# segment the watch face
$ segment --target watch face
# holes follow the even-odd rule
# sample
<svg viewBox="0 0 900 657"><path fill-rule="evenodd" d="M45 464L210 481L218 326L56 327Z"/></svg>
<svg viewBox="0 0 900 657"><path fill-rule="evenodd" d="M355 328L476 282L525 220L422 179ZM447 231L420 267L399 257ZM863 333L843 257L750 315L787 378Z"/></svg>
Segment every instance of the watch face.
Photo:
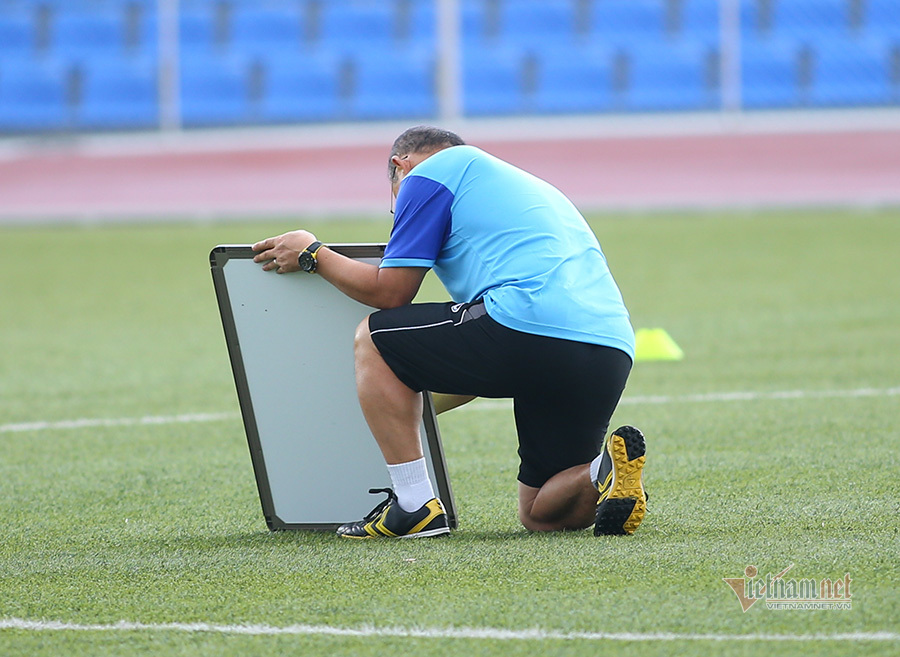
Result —
<svg viewBox="0 0 900 657"><path fill-rule="evenodd" d="M308 252L306 250L300 254L298 263L301 269L306 272L310 272L315 270L316 266L316 260L314 256Z"/></svg>

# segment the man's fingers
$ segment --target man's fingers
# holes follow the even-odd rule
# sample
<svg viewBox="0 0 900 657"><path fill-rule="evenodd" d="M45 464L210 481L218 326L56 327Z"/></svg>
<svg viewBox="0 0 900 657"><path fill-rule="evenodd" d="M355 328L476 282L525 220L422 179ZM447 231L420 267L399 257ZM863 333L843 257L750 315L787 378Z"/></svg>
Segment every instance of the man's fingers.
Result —
<svg viewBox="0 0 900 657"><path fill-rule="evenodd" d="M260 241L256 243L251 247L253 251L258 251L267 250L271 248L274 244L274 238L267 238L267 239Z"/></svg>
<svg viewBox="0 0 900 657"><path fill-rule="evenodd" d="M271 249L269 250L263 251L254 256L254 262L263 262L267 260L274 260L276 256L273 253Z"/></svg>

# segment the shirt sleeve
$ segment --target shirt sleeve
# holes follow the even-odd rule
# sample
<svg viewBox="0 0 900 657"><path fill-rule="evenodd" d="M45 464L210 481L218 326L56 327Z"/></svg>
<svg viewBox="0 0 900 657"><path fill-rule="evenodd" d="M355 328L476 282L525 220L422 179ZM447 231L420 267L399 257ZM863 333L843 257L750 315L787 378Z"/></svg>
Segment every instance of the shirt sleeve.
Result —
<svg viewBox="0 0 900 657"><path fill-rule="evenodd" d="M380 267L433 267L450 231L451 221L451 207L454 197L447 187L428 178L413 175L408 177L402 182L398 196L395 212L394 225Z"/></svg>

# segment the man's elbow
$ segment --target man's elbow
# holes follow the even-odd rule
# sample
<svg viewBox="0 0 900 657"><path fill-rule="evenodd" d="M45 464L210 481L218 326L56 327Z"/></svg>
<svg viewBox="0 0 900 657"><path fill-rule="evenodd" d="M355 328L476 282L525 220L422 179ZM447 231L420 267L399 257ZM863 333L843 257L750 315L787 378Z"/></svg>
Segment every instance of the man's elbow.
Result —
<svg viewBox="0 0 900 657"><path fill-rule="evenodd" d="M391 309L411 304L416 293L410 294L405 291L392 291L381 294L376 305L379 309Z"/></svg>

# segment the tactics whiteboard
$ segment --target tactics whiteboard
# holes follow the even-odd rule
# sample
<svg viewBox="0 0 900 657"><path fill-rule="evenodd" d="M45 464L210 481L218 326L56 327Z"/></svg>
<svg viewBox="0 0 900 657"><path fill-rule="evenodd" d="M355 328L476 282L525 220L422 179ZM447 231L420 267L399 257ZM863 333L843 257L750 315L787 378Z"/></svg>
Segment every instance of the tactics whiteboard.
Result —
<svg viewBox="0 0 900 657"><path fill-rule="evenodd" d="M362 519L383 497L368 494L368 488L391 487L384 461L359 407L356 394L353 351L354 329L373 310L345 296L322 278L302 272L281 275L263 271L250 246L215 246L210 255L212 275L264 516L269 529L332 529L343 523ZM423 449L434 484L445 507L451 528L457 525L455 505L447 473L439 431L430 395L426 393L421 434L424 438ZM383 253L384 245L328 245L342 255L378 264Z"/></svg>

